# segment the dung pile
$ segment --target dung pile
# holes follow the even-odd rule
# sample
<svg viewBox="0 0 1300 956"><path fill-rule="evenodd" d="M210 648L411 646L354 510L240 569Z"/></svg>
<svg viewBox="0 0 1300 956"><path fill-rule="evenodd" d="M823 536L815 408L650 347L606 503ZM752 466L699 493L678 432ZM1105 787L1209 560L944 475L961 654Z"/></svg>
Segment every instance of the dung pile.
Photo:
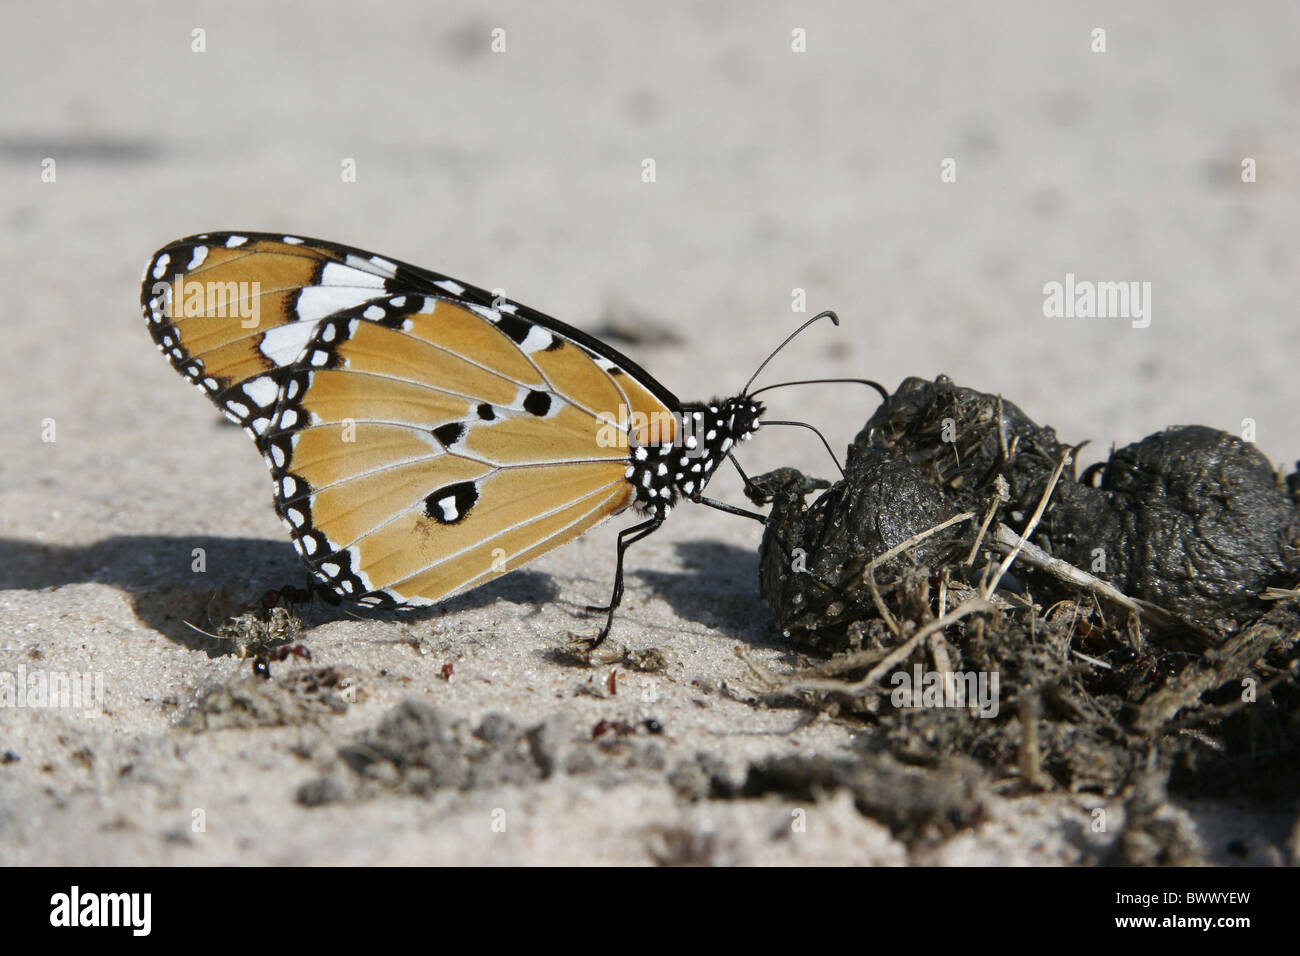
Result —
<svg viewBox="0 0 1300 956"><path fill-rule="evenodd" d="M750 496L772 506L761 550L759 586L781 629L799 647L825 658L780 676L755 669L771 700L834 711L865 723L862 746L919 766L938 766L957 752L973 757L1001 786L1054 787L1111 794L1154 767L1177 786L1201 793L1243 790L1260 797L1300 793L1300 697L1295 680L1300 652L1300 514L1296 505L1297 475L1284 480L1254 445L1204 426L1174 427L1114 452L1107 462L1076 476L1071 447L1008 401L940 379L907 379L868 421L850 447L844 478L808 501L820 484L788 468L753 479Z"/></svg>

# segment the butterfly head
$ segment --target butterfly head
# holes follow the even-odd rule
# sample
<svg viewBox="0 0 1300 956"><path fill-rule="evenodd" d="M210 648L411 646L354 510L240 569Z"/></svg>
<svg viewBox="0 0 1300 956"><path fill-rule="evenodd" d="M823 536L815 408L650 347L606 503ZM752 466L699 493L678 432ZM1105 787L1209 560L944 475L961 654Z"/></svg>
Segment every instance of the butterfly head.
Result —
<svg viewBox="0 0 1300 956"><path fill-rule="evenodd" d="M741 395L718 402L711 402L709 407L718 407L718 412L716 420L719 432L731 440L729 444L725 440L721 443L726 445L722 450L724 454L737 441L748 440L759 430L761 417L765 409L764 404L745 395Z"/></svg>

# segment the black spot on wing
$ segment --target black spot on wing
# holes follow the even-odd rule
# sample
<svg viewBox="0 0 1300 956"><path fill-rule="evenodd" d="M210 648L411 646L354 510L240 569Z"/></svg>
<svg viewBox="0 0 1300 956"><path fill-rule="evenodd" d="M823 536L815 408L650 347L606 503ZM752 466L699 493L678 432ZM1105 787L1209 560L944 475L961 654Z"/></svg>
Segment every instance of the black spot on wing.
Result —
<svg viewBox="0 0 1300 956"><path fill-rule="evenodd" d="M481 403L476 409L478 416L481 420L488 421L492 421L497 417L494 409L491 404L485 403Z"/></svg>
<svg viewBox="0 0 1300 956"><path fill-rule="evenodd" d="M498 328L516 343L521 345L528 336L533 327L532 323L513 315L503 313L495 324Z"/></svg>
<svg viewBox="0 0 1300 956"><path fill-rule="evenodd" d="M537 417L544 417L550 410L552 402L550 394L546 392L533 390L529 392L523 403L524 410Z"/></svg>
<svg viewBox="0 0 1300 956"><path fill-rule="evenodd" d="M478 500L478 490L474 481L465 481L444 486L427 496L425 500L425 514L441 524L454 524L464 519Z"/></svg>
<svg viewBox="0 0 1300 956"><path fill-rule="evenodd" d="M449 447L464 437L466 429L462 423L454 422L437 427L431 431L434 436L444 447Z"/></svg>

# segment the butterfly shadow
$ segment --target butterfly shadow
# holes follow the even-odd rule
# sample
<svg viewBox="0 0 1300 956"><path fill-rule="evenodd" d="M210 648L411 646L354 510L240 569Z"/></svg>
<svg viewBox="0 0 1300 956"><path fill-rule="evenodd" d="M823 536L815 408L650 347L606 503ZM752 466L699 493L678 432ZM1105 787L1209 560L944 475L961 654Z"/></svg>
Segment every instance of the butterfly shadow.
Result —
<svg viewBox="0 0 1300 956"><path fill-rule="evenodd" d="M714 629L727 640L740 640L752 647L787 648L772 625L772 616L757 593L758 555L753 551L717 541L697 541L676 542L674 548L687 573L640 570L628 573L671 605L680 617Z"/></svg>
<svg viewBox="0 0 1300 956"><path fill-rule="evenodd" d="M267 590L307 586L307 573L289 544L268 539L185 536L118 535L83 547L0 538L0 589L47 590L83 583L107 584L127 592L137 617L147 626L177 644L218 657L231 651L230 641L215 640L194 628L213 631L231 614L261 610L260 598ZM440 617L446 613L482 607L502 600L539 607L556 601L560 588L548 575L520 570L434 607L385 612L348 605L332 606L319 599L294 609L307 627L352 618L418 621Z"/></svg>

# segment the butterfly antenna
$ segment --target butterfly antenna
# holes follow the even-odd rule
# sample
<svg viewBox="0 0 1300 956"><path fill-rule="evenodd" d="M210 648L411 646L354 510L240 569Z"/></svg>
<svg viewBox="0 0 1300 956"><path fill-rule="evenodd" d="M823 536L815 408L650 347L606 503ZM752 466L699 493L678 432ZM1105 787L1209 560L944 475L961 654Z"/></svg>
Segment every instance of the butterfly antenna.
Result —
<svg viewBox="0 0 1300 956"><path fill-rule="evenodd" d="M842 480L845 476L844 471L824 435L814 426L808 423L793 421L788 421L768 420L764 419L759 422L760 426L780 425L801 427L812 431L818 436L840 473Z"/></svg>
<svg viewBox="0 0 1300 956"><path fill-rule="evenodd" d="M824 317L829 317L834 325L839 326L839 319L834 311L826 310L809 319L787 337L761 364L740 393L742 397L748 395L749 387L762 371L779 352L804 330Z"/></svg>
<svg viewBox="0 0 1300 956"><path fill-rule="evenodd" d="M749 394L750 398L768 390L797 385L836 383L854 383L866 385L873 388L887 401L890 397L886 388L879 383L872 380L853 378L824 378L826 379L803 380L784 382L766 386Z"/></svg>
<svg viewBox="0 0 1300 956"><path fill-rule="evenodd" d="M224 640L219 635L214 634L199 627L184 619L182 623L199 633L215 640Z"/></svg>

